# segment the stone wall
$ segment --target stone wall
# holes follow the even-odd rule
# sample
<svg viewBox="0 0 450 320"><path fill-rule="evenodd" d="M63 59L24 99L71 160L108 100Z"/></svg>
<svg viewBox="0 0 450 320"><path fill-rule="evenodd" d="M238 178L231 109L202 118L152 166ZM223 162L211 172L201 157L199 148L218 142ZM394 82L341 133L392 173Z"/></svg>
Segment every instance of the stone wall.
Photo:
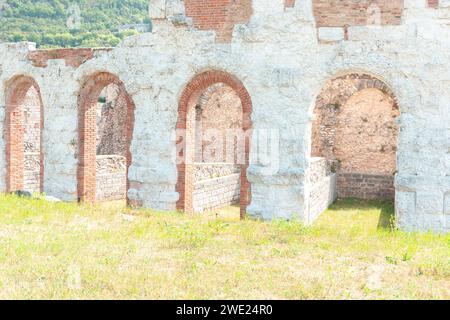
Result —
<svg viewBox="0 0 450 320"><path fill-rule="evenodd" d="M100 94L97 106L97 122L96 161L97 165L96 170L96 201L106 201L123 200L127 198L127 165L126 161L127 149L127 106L126 97L121 92L119 87L115 83L105 87Z"/></svg>
<svg viewBox="0 0 450 320"><path fill-rule="evenodd" d="M335 201L337 197L337 191L336 187L337 179L337 175L332 172L329 162L324 158L315 157L311 159L309 177L311 186L309 192L309 205L307 222L311 223Z"/></svg>
<svg viewBox="0 0 450 320"><path fill-rule="evenodd" d="M334 173L332 169L330 161L324 158L318 157L312 157L311 159L309 175L309 179L310 183L314 184L318 182L325 177L329 176Z"/></svg>
<svg viewBox="0 0 450 320"><path fill-rule="evenodd" d="M200 96L196 105L195 142L196 162L194 176L194 187L193 194L194 212L200 212L212 210L220 207L239 203L240 197L240 179L241 167L239 159L244 159L244 149L238 147L238 140L234 134L242 129L243 113L241 99L232 88L222 83L216 83L205 90Z"/></svg>
<svg viewBox="0 0 450 320"><path fill-rule="evenodd" d="M240 165L221 163L199 163L195 165L195 179L193 195L194 212L199 213L206 211L210 211L218 208L235 204L238 204L240 199L240 179L241 167Z"/></svg>
<svg viewBox="0 0 450 320"><path fill-rule="evenodd" d="M228 161L237 162L240 156L237 152L243 152L243 150L239 150L236 139L234 135L228 136L229 133L234 133L234 130L238 132L242 127L242 104L239 97L233 89L219 82L205 90L199 99L196 110L196 162L226 162ZM234 141L227 141L231 137Z"/></svg>
<svg viewBox="0 0 450 320"><path fill-rule="evenodd" d="M103 103L98 103L97 108L97 155L121 155L125 156L127 145L127 122L127 107L126 98L120 94L119 88L115 85L109 85L104 89L100 95L100 100L106 101Z"/></svg>
<svg viewBox="0 0 450 320"><path fill-rule="evenodd" d="M40 176L41 170L41 153L41 110L39 94L34 86L29 88L25 99L20 107L23 113L24 137L24 187L23 189L30 192L40 192L40 188L41 180Z"/></svg>
<svg viewBox="0 0 450 320"><path fill-rule="evenodd" d="M183 129L183 116L187 115L187 100L205 81L196 76L207 74L214 84L216 79L233 84L249 113L242 126L254 128L251 147L252 159L259 159L262 131L273 133L276 142L273 146L274 156L265 161L251 161L246 169L251 194L247 216L264 219L281 218L307 220L311 187L308 176L311 153L311 131L313 119L313 107L317 96L327 81L343 75L359 73L370 75L386 84L394 94L399 110L399 132L397 148L397 170L395 178L397 222L403 230L417 230L450 231L450 161L448 156L450 124L448 109L450 98L450 28L450 9L447 1L439 1L437 8L430 8L428 1L405 0L400 24L374 26L361 25L344 27L342 33L326 42L318 41L318 30L313 11L313 1L296 1L294 6L286 8L286 0L253 0L251 17L248 22L235 24L230 43L216 42L217 31L191 27L182 10L168 10L167 5L178 1L160 1L152 32L124 39L118 47L110 50L95 49L87 56L75 50L70 51L70 56L52 55L52 50L46 51L45 62L33 64L30 55L44 55L30 43L0 44L0 120L0 130L5 133L11 125L6 119L8 107L7 93L12 79L24 75L35 80L39 86L44 108L43 144L44 160L44 193L69 201L78 200L79 164L89 160L81 147L88 137L79 132L79 108L88 79L105 71L120 80L134 104L134 126L130 147L130 156L128 198L134 203L158 210L175 211L184 191L179 149L177 129ZM7 165L8 135L0 140L0 189L5 190L12 174Z"/></svg>
<svg viewBox="0 0 450 320"><path fill-rule="evenodd" d="M240 174L234 174L207 180L199 181L195 183L194 188L193 200L194 212L199 213L212 210L231 205L238 204L240 199Z"/></svg>
<svg viewBox="0 0 450 320"><path fill-rule="evenodd" d="M359 75L355 74L335 79L326 84L317 100L316 109L316 118L313 126L312 155L326 157L338 174L337 186L339 198L352 197L364 199L394 199L395 193L393 189L396 166L398 130L397 120L399 112L396 102L389 89L381 82L368 75Z"/></svg>
<svg viewBox="0 0 450 320"><path fill-rule="evenodd" d="M96 202L96 196L97 182L96 175L96 164L98 151L107 153L116 152L121 156L126 157L126 165L127 171L132 159L132 155L130 151L130 147L134 129L134 111L135 107L121 80L116 76L108 72L98 72L89 76L85 79L78 97L78 151L77 158L79 158L77 172L77 193L79 201ZM99 103L99 98L109 87L113 87L113 92L118 98L109 102L106 98L104 107ZM107 113L110 123L102 123L102 114L105 106L112 111ZM129 186L129 181L127 180L127 190ZM115 101L122 101L116 105ZM128 175L126 170L125 177ZM126 198L126 194L122 197Z"/></svg>
<svg viewBox="0 0 450 320"><path fill-rule="evenodd" d="M6 93L9 101L6 111L5 120L9 123L9 127L5 128L3 138L5 142L6 167L9 174L5 182L7 192L13 192L19 190L25 190L33 193L41 191L42 175L41 156L41 103L38 89L35 82L31 79L26 77L17 77L9 83L15 90Z"/></svg>
<svg viewBox="0 0 450 320"><path fill-rule="evenodd" d="M24 190L33 193L40 193L40 179L41 175L40 160L41 157L40 152L26 152L24 156Z"/></svg>
<svg viewBox="0 0 450 320"><path fill-rule="evenodd" d="M195 167L194 171L195 181L201 181L213 179L226 176L233 175L240 173L241 167L240 165L224 163L197 163L193 166Z"/></svg>
<svg viewBox="0 0 450 320"><path fill-rule="evenodd" d="M126 164L126 158L122 156L112 155L108 155L104 156L97 156L96 163L97 168L96 171L96 201L104 201L125 200L127 191Z"/></svg>
<svg viewBox="0 0 450 320"><path fill-rule="evenodd" d="M322 156L329 159L343 161L336 154L366 157L370 160L375 152L375 157L372 166L377 166L377 158L382 157L389 159L379 164L377 170L385 170L385 165L389 162L389 167L395 166L395 159L398 126L396 122L399 112L395 96L383 82L367 74L352 74L330 80L323 87L317 99L315 107L315 118L313 123L312 142L312 156ZM361 159L352 165L354 170L359 170L365 166L365 159ZM355 142L360 152L353 152ZM349 163L345 163L344 167L350 167Z"/></svg>
<svg viewBox="0 0 450 320"><path fill-rule="evenodd" d="M339 172L360 172L377 174L382 173L393 175L396 171L396 160L397 148L398 126L396 122L399 112L391 98L376 89L367 89L359 92L350 98L339 113L337 118L338 124L336 130L335 153L335 157L340 163Z"/></svg>

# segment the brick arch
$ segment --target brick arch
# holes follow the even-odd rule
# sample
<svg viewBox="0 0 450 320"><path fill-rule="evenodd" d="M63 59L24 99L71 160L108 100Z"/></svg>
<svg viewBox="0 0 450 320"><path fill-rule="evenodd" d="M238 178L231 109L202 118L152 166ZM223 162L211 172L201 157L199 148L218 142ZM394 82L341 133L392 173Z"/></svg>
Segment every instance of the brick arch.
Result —
<svg viewBox="0 0 450 320"><path fill-rule="evenodd" d="M311 157L315 157L311 164L310 170L315 171L314 166L320 165L319 159L326 159L337 174L337 192L339 197L353 197L369 199L393 199L395 194L394 183L398 137L399 129L396 120L400 114L398 101L393 91L384 81L373 75L362 72L355 72L340 75L326 82L316 99L314 110L315 118L312 125L311 142ZM311 176L314 181L317 172L313 172ZM373 108L373 103L377 103L380 108Z"/></svg>
<svg viewBox="0 0 450 320"><path fill-rule="evenodd" d="M119 94L125 97L127 108L126 124L127 128L126 164L127 168L127 191L129 190L128 169L132 161L132 156L130 148L133 134L135 105L132 99L128 94L123 83L117 76L107 72L99 72L89 77L84 83L78 97L79 125L79 153L78 176L78 195L79 201L90 202L92 203L96 201L96 135L97 129L96 112L96 108L99 96L104 88L113 84L119 88Z"/></svg>
<svg viewBox="0 0 450 320"><path fill-rule="evenodd" d="M5 120L6 161L7 163L6 186L6 192L12 192L24 189L25 157L25 133L23 112L19 108L24 104L27 95L30 89L33 88L37 91L40 116L40 154L39 159L40 163L39 184L39 191L43 192L44 176L44 155L42 141L42 136L44 121L44 110L39 86L33 78L28 76L21 75L12 79L7 86L5 92L6 107Z"/></svg>
<svg viewBox="0 0 450 320"><path fill-rule="evenodd" d="M180 196L179 200L177 203L177 209L186 212L191 213L193 209L192 189L193 183L193 174L192 169L188 164L189 153L195 149L193 145L189 146L187 142L187 136L192 129L190 122L190 115L200 97L211 86L215 84L222 83L232 88L239 97L241 101L243 114L242 128L245 133L252 129L251 113L252 115L252 103L251 98L247 90L241 81L231 74L222 71L210 70L199 74L189 81L182 94L179 101L178 120L176 129L178 137L177 142L177 159L178 179L176 189ZM240 204L241 218L245 218L246 210L251 198L251 187L247 177L247 170L249 165L250 145L250 141L246 141L245 146L245 164L241 166L241 195Z"/></svg>
<svg viewBox="0 0 450 320"><path fill-rule="evenodd" d="M382 80L375 76L366 73L354 72L338 76L328 80L321 90L316 100L315 107L316 108L331 104L336 105L343 105L350 98L359 91L366 89L377 89L389 96L395 103L396 108L398 108L398 100L390 87ZM352 86L346 88L337 95L333 96L326 96L324 93L330 85L339 81L345 81L352 82Z"/></svg>

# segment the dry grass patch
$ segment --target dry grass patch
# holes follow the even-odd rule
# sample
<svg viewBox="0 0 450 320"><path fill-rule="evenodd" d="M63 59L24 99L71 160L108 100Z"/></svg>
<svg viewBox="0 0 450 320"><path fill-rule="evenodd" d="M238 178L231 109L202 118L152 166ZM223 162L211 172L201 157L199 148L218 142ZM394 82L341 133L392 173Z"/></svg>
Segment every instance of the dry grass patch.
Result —
<svg viewBox="0 0 450 320"><path fill-rule="evenodd" d="M0 298L7 299L25 298L30 299L92 299L96 298L115 299L269 299L273 298L288 299L400 299L450 299L450 235L437 235L429 233L405 233L394 230L390 227L393 204L350 200L340 201L324 214L314 226L306 227L297 222L277 222L239 221L237 208L200 216L160 213L144 210L134 211L118 206L80 206L75 204L57 203L0 196Z"/></svg>

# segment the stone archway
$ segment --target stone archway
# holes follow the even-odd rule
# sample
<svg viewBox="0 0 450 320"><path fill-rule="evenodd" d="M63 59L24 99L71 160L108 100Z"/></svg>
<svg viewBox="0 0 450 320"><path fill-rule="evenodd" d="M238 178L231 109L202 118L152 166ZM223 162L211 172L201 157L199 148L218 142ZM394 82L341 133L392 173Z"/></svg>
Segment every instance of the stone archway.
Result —
<svg viewBox="0 0 450 320"><path fill-rule="evenodd" d="M7 170L6 181L6 188L7 192L12 192L20 190L31 192L43 192L44 166L44 156L42 142L42 135L44 120L44 111L39 86L33 78L26 76L18 76L10 81L5 93L6 101L5 130Z"/></svg>
<svg viewBox="0 0 450 320"><path fill-rule="evenodd" d="M242 110L242 132L244 137L243 146L243 163L240 163L240 215L243 219L246 214L246 209L250 201L251 193L250 184L247 178L247 171L249 164L250 141L249 134L251 134L252 124L251 120L252 104L250 96L243 83L233 76L225 72L212 70L201 73L194 77L185 88L180 98L179 105L177 128L177 158L178 180L176 189L180 196L177 206L179 210L190 213L194 211L193 197L194 179L194 162L196 154L195 140L195 121L197 113L196 109L199 100L205 97L204 92L215 85L221 84L232 89L240 99Z"/></svg>
<svg viewBox="0 0 450 320"><path fill-rule="evenodd" d="M79 115L79 154L78 177L78 195L79 201L91 202L114 200L118 200L118 196L128 200L127 193L129 189L128 169L132 161L132 155L130 149L134 125L134 111L135 107L131 98L126 91L124 84L117 76L106 72L101 72L90 77L84 84L79 95L78 101ZM106 93L112 86L117 100L122 102L120 106L126 110L122 110L124 116L123 123L123 134L125 138L123 142L123 155L124 163L119 163L120 169L122 176L118 178L114 177L110 178L105 186L107 190L99 197L99 162L109 161L111 166L120 161L110 155L101 159L98 155L98 150L106 149L98 146L98 144L101 139L98 134L99 129L99 113L103 114L103 110L99 109L99 102L107 103L104 101L100 101L103 97L99 96ZM116 188L112 191L108 189ZM120 190L114 190L120 187Z"/></svg>
<svg viewBox="0 0 450 320"><path fill-rule="evenodd" d="M312 144L310 172L309 176L310 192L310 215L315 216L319 214L336 198L350 198L388 200L394 200L395 196L394 182L396 171L397 141L399 128L396 121L399 115L398 103L391 89L382 81L373 76L362 73L352 73L328 81L324 86L316 101L314 113L315 117L312 128Z"/></svg>

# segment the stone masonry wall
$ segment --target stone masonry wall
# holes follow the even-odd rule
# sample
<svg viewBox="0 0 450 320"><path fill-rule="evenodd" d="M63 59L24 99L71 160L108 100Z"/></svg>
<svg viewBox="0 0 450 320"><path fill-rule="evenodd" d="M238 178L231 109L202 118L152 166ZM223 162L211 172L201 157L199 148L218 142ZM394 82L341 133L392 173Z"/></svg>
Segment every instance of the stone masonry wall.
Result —
<svg viewBox="0 0 450 320"><path fill-rule="evenodd" d="M230 205L239 203L240 197L240 175L241 167L238 162L238 152L237 141L233 140L231 144L227 141L227 130L242 130L242 104L239 97L232 88L221 83L217 83L204 91L198 100L196 112L196 163L195 167L193 199L195 212L203 212Z"/></svg>
<svg viewBox="0 0 450 320"><path fill-rule="evenodd" d="M194 186L194 193L193 197L194 201L194 212L199 213L212 210L234 204L238 204L240 199L240 173L238 173L205 180L197 181Z"/></svg>
<svg viewBox="0 0 450 320"><path fill-rule="evenodd" d="M313 127L312 155L326 157L332 164L334 171L338 173L337 188L339 198L352 197L366 199L386 199L393 200L395 195L393 188L396 166L398 126L396 122L399 115L395 100L381 90L388 92L382 83L366 75L353 75L331 81L324 87L317 101L315 122Z"/></svg>
<svg viewBox="0 0 450 320"><path fill-rule="evenodd" d="M126 125L127 106L125 97L119 93L119 88L115 85L110 85L103 90L100 96L101 99L105 99L105 103L98 103L97 118L97 155L125 155L126 151L127 136L126 133L127 130Z"/></svg>
<svg viewBox="0 0 450 320"><path fill-rule="evenodd" d="M115 155L99 155L96 160L97 167L96 176L96 201L104 201L125 200L127 191L126 166L126 157Z"/></svg>
<svg viewBox="0 0 450 320"><path fill-rule="evenodd" d="M363 74L351 74L331 80L324 85L316 101L312 137L312 156L322 156L332 160L344 161L336 156L336 151L342 155L347 154L348 163L342 164L350 170L350 157L351 159L353 170L361 170L365 165L365 159L354 160L356 156L372 158L372 153L376 154L375 158L383 157L388 159L378 164L374 159L372 166L378 166L374 170L385 170L388 163L391 172L395 172L395 158L397 134L395 129L397 128L396 120L399 113L394 94L390 90L383 82L369 75ZM353 137L357 137L356 143L361 152L353 152ZM384 146L383 142L387 142L390 146Z"/></svg>
<svg viewBox="0 0 450 320"><path fill-rule="evenodd" d="M316 157L311 159L310 170L309 174L311 187L309 193L309 205L307 223L312 222L336 200L337 196L336 184L337 175L331 171L330 163L324 158L318 158Z"/></svg>
<svg viewBox="0 0 450 320"><path fill-rule="evenodd" d="M240 165L223 163L196 163L195 166L195 171L194 175L195 177L195 181L200 181L209 180L221 177L225 177L230 175L234 175L240 173Z"/></svg>
<svg viewBox="0 0 450 320"><path fill-rule="evenodd" d="M24 137L24 190L28 191L32 193L36 192L40 192L40 180L41 167L40 163L41 155L41 113L40 115L41 110L39 98L39 94L34 87L30 87L26 95L26 97L23 103L20 107L23 113Z"/></svg>
<svg viewBox="0 0 450 320"><path fill-rule="evenodd" d="M378 174L378 173L394 175L396 171L396 158L397 148L398 126L396 122L399 112L391 98L387 96L377 89L365 89L352 96L342 108L337 117L337 123L334 150L335 158L340 162L339 167L339 172L361 172Z"/></svg>
<svg viewBox="0 0 450 320"><path fill-rule="evenodd" d="M168 4L181 1L160 1L152 15L154 26L152 32L124 39L118 47L110 50L93 49L87 56L74 49L64 56L46 50L45 63L34 63L30 56L44 54L29 43L0 44L0 130L7 133L7 94L12 79L22 75L32 78L39 86L44 109L44 123L42 135L44 179L43 192L70 202L78 199L78 171L81 155L79 125L79 98L87 79L98 73L107 72L121 81L134 104L134 128L130 148L130 156L128 197L133 202L149 208L171 211L176 210L183 188L178 169L177 126L183 127L179 110L186 102L181 100L187 87L193 92L202 82L195 77L209 71L218 74L225 74L244 99L244 104L251 113L244 124L254 129L250 151L252 160L245 173L251 187L251 200L247 208L247 216L264 219L284 218L312 222L315 217L308 219L311 186L308 175L311 156L311 131L316 97L327 82L343 75L359 73L370 75L386 84L394 95L400 114L398 121L397 168L395 178L397 223L402 230L430 230L440 232L450 232L450 160L448 156L450 124L448 109L450 98L450 7L448 1L441 1L433 8L427 0L405 0L400 23L379 26L367 25L339 27L341 33L328 33L327 41L318 41L319 32L313 12L313 1L296 1L287 8L285 0L252 0L252 15L247 22L235 23L230 41L226 43L217 42L215 29L192 28L182 10L168 10ZM8 178L6 141L3 136L0 140L0 190L6 190ZM263 130L272 134L276 142L271 147L274 155L258 162ZM174 15L186 22L175 24Z"/></svg>
<svg viewBox="0 0 450 320"><path fill-rule="evenodd" d="M339 115L339 121L340 125L337 129L335 149L335 157L339 159L338 174L338 198L351 197L366 199L381 199L394 200L395 195L394 186L394 176L396 172L397 138L397 125L395 121L398 116L398 110L394 107L391 99L376 89L367 89L356 94L350 98Z"/></svg>
<svg viewBox="0 0 450 320"><path fill-rule="evenodd" d="M105 201L122 200L126 199L127 189L126 149L127 147L127 104L124 96L120 94L120 90L118 86L112 84L103 89L99 99L104 101L104 103L99 102L97 105L97 153L96 160L97 164L96 171L96 201Z"/></svg>
<svg viewBox="0 0 450 320"><path fill-rule="evenodd" d="M200 97L197 105L196 116L196 154L197 162L226 162L230 160L235 164L239 158L238 152L239 152L236 139L232 142L228 141L228 130L240 130L242 127L242 104L239 97L233 89L220 83L209 87Z"/></svg>
<svg viewBox="0 0 450 320"><path fill-rule="evenodd" d="M329 160L319 157L312 157L311 160L309 176L309 181L313 184L317 183L318 182L325 177L329 176L334 173L331 167Z"/></svg>

